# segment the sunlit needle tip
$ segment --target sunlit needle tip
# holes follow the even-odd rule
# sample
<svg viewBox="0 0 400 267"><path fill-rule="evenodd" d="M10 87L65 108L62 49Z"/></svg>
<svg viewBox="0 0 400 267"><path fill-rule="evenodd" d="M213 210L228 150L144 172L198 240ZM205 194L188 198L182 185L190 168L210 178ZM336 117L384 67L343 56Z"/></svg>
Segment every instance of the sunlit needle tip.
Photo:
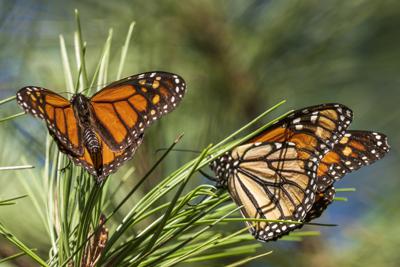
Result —
<svg viewBox="0 0 400 267"><path fill-rule="evenodd" d="M184 133L181 133L175 140L174 142L175 144L179 142L180 140L184 135Z"/></svg>

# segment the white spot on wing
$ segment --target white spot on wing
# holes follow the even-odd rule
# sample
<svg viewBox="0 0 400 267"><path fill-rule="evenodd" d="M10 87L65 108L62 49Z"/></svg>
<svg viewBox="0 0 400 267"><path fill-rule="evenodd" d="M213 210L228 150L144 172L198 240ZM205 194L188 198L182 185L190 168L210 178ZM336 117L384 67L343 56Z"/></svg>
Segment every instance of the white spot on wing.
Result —
<svg viewBox="0 0 400 267"><path fill-rule="evenodd" d="M313 115L312 117L311 115L311 122L315 124L318 117L317 115Z"/></svg>

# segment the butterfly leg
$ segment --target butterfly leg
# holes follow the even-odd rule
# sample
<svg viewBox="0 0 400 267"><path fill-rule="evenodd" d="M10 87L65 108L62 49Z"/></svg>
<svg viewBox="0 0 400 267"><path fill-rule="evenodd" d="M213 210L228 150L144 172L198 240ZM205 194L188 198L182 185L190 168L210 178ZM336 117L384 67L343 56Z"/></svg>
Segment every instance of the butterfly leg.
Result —
<svg viewBox="0 0 400 267"><path fill-rule="evenodd" d="M67 168L68 169L71 165L71 161L69 158L68 161L67 165L59 170L61 172L65 172Z"/></svg>
<svg viewBox="0 0 400 267"><path fill-rule="evenodd" d="M199 170L200 173L208 179L214 182L218 182L218 179L208 174L201 170Z"/></svg>

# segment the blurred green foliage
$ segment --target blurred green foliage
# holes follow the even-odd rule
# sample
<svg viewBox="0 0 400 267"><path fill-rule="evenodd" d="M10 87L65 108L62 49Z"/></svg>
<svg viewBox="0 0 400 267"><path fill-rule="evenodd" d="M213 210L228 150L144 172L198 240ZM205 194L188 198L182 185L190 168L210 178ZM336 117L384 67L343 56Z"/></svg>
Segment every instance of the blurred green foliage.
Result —
<svg viewBox="0 0 400 267"><path fill-rule="evenodd" d="M334 229L323 229L320 237L311 237L300 243L276 242L265 244L275 252L247 266L398 266L400 262L398 251L400 231L398 205L400 137L399 131L400 67L400 2L367 0L349 1L238 1L189 0L185 1L99 1L1 0L0 8L0 99L7 98L24 85L37 85L66 92L58 43L58 34L65 35L68 50L72 52L73 12L74 7L80 9L83 31L87 44L88 69L92 75L110 26L115 30L110 64L118 61L120 49L131 21L136 21L133 37L123 76L150 70L164 70L178 73L185 78L188 88L187 95L179 108L149 129L147 138L132 162L136 168L138 177L155 161L155 149L167 146L181 132L186 133L180 148L199 149L211 142L216 142L276 102L286 98L289 102L280 111L326 102L340 102L352 108L355 116L351 129L367 129L380 131L388 135L392 150L384 160L348 176L338 186L355 186L358 192L340 194L350 198L348 203L334 203L319 221L341 224ZM36 171L43 167L45 125L27 115L10 122L2 123L0 129L0 166L31 164L36 166ZM44 253L48 250L48 240L44 239L44 228L36 211L27 199L19 200L17 210L11 207L1 207L0 217L20 238ZM14 172L2 172L0 179L0 197L7 198L29 192L18 180L31 178L27 169L16 176ZM193 156L183 153L175 153L145 185L149 189L159 176L168 173ZM2 118L20 111L13 102L1 107L0 114ZM11 248L1 240L0 258L10 254ZM134 182L127 179L121 193L115 198L121 198ZM21 257L14 266L29 266ZM40 188L32 187L33 194L40 194ZM115 69L109 71L115 76L118 68L115 63ZM197 183L207 181L199 175Z"/></svg>

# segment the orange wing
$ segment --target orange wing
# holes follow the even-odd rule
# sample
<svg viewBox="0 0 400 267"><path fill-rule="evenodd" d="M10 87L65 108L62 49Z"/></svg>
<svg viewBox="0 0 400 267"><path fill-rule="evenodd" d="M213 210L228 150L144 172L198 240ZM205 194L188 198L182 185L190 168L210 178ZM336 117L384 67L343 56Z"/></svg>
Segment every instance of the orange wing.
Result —
<svg viewBox="0 0 400 267"><path fill-rule="evenodd" d="M182 98L185 92L185 83L183 79L175 74L163 72L150 72L129 77L113 83L109 85L91 97L91 102L96 120L97 124L97 130L110 149L114 151L119 151L123 150L132 144L143 132L146 127L163 115L173 110Z"/></svg>
<svg viewBox="0 0 400 267"><path fill-rule="evenodd" d="M102 157L102 174L98 175L87 148L84 149L84 154L80 157L75 157L71 155L67 154L72 161L76 164L82 166L99 181L103 181L106 177L115 172L122 164L124 162L132 158L136 150L142 142L143 138L142 134L135 142L125 149L121 151L117 152L112 151L108 145L98 136L97 137L100 141L100 145L102 149L101 153Z"/></svg>
<svg viewBox="0 0 400 267"><path fill-rule="evenodd" d="M352 119L352 111L344 105L338 104L324 104L313 106L295 111L287 117L273 125L249 141L249 143L262 142L293 142L299 150L299 157L307 159L314 155L321 159L343 136Z"/></svg>
<svg viewBox="0 0 400 267"><path fill-rule="evenodd" d="M389 150L389 146L387 142L387 138L384 134L366 131L347 131L343 138L335 145L333 149L326 154L322 159L319 165L317 175L317 190L321 192L348 173L358 169L363 166L371 164L385 155Z"/></svg>
<svg viewBox="0 0 400 267"><path fill-rule="evenodd" d="M81 137L81 130L75 117L73 109L69 101L61 96L49 90L39 87L27 86L18 91L17 96L17 103L27 112L46 121L50 133L56 140L61 150L71 154L79 156L83 154L83 149Z"/></svg>

